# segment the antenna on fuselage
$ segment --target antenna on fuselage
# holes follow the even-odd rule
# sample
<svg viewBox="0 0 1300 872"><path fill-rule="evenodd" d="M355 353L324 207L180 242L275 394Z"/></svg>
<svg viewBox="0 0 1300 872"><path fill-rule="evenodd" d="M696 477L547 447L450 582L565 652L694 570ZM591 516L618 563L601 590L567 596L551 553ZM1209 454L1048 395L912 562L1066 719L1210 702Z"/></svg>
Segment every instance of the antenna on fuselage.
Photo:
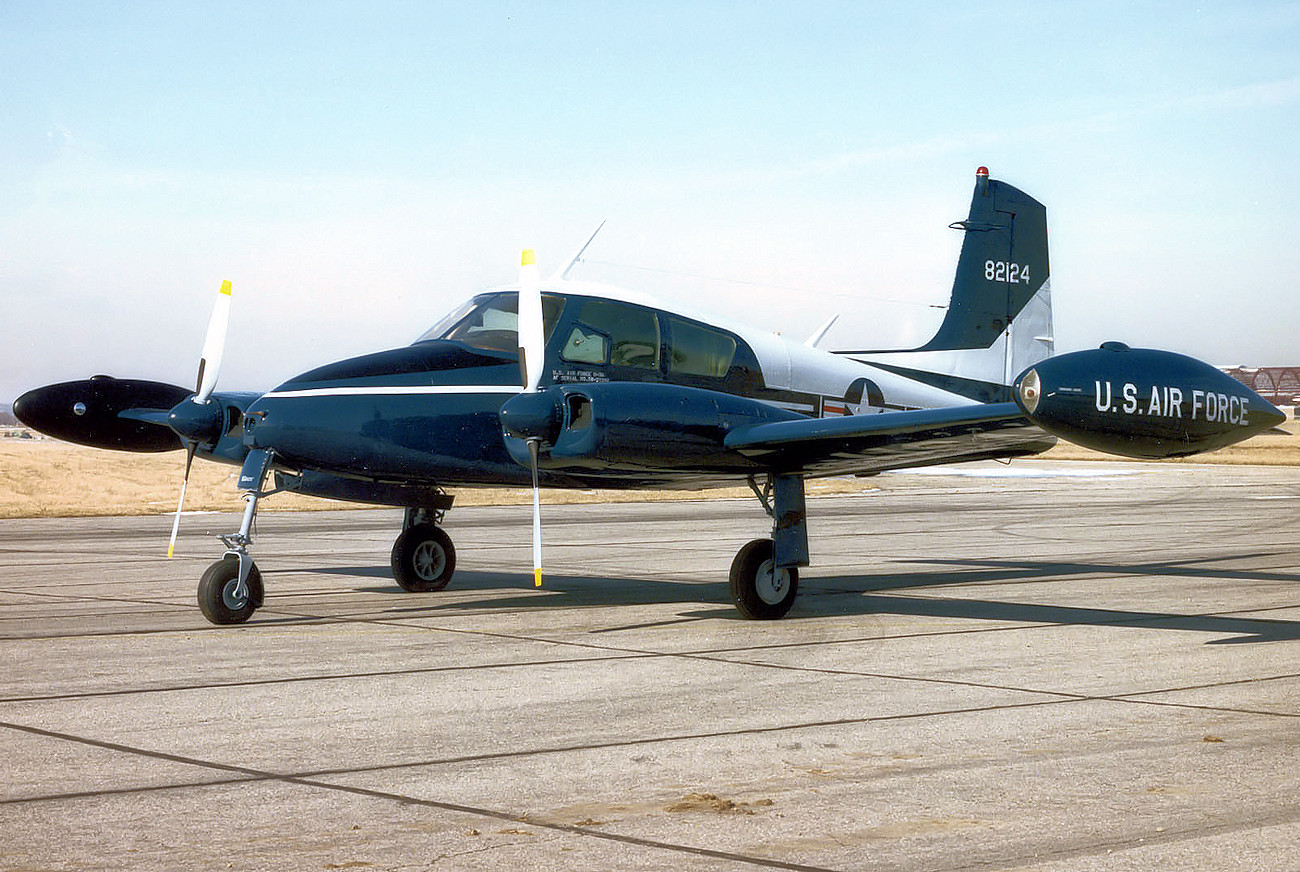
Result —
<svg viewBox="0 0 1300 872"><path fill-rule="evenodd" d="M566 263L566 265L551 278L551 281L564 280L568 280L569 274L572 270L581 260L582 256L605 224L607 220L602 220L586 241L572 256Z"/></svg>
<svg viewBox="0 0 1300 872"><path fill-rule="evenodd" d="M822 340L839 318L839 314L835 314L825 322L805 341L805 345L815 348Z"/></svg>

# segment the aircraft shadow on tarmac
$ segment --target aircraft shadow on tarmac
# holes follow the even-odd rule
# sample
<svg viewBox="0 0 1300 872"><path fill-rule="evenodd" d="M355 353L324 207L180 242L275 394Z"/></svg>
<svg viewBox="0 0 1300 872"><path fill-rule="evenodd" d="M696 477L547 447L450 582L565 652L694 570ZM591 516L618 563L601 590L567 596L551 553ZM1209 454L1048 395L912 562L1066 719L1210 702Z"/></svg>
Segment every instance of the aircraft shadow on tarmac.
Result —
<svg viewBox="0 0 1300 872"><path fill-rule="evenodd" d="M383 584L354 588L359 592L394 595L403 598L420 598L410 611L430 611L478 609L506 610L529 608L595 606L705 602L728 606L728 615L733 617L725 586L659 579L547 575L540 590L534 588L531 574L458 570L446 594L460 594L461 598L439 602L439 593L422 594L405 592L392 579L392 572L387 566L315 569L307 571L328 575L342 575L387 581ZM475 591L519 591L518 595L466 600L463 595ZM538 594L548 594L552 599L539 601Z"/></svg>
<svg viewBox="0 0 1300 872"><path fill-rule="evenodd" d="M955 598L873 595L879 591L1060 581L1087 576L1116 579L1118 583L1135 576L1289 583L1300 582L1300 574L1265 570L1248 570L1222 564L1270 555L1257 553L1125 564L1021 560L967 559L926 559L901 562L946 567L941 570L892 574L887 578L860 576L811 578L806 593L831 595L825 603L804 603L805 608L827 613L844 612L834 594L852 596L853 610L870 613L962 618L1060 625L1091 625L1205 632L1226 637L1209 640L1208 644L1230 644L1295 640L1300 639L1300 622L1203 614L1113 610L1082 607Z"/></svg>
<svg viewBox="0 0 1300 872"><path fill-rule="evenodd" d="M817 576L801 579L800 597L787 620L844 615L888 614L1053 625L1089 625L1202 632L1224 637L1210 640L1206 644L1231 644L1300 640L1300 622L1206 614L1133 611L949 597L893 596L878 592L916 590L949 586L1045 582L1088 576L1123 578L1137 576L1291 583L1300 582L1300 573L1235 568L1221 564L1265 556L1261 553L1129 564L1017 560L937 559L902 561L946 568L864 576ZM432 614L451 611L689 603L721 606L681 613L682 620L719 619L740 620L730 605L725 585L650 579L548 576L543 591L549 597L539 600L529 577L521 574L460 571L450 590L463 596L439 602L435 594L404 611ZM311 570L324 574L391 580L389 567L354 567ZM527 593L468 600L462 595L473 590L522 590ZM357 590L411 596L392 583Z"/></svg>

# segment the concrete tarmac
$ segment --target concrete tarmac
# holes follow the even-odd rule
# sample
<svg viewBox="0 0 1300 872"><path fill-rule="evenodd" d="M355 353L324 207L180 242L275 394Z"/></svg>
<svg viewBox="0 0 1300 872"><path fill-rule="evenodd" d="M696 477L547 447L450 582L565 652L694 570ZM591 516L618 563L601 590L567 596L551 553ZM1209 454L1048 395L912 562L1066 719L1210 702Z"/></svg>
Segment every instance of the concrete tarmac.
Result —
<svg viewBox="0 0 1300 872"><path fill-rule="evenodd" d="M243 627L210 627L193 603L197 579L222 548L209 534L235 530L235 515L186 516L177 559L164 559L169 517L0 521L0 869L416 869L1173 870L1300 869L1300 469L1028 462L864 479L861 493L809 500L813 559L790 617L778 622L742 621L728 604L725 580L733 553L768 529L756 502L708 501L544 507L546 587L531 587L529 507L454 509L446 523L459 551L457 575L444 593L404 594L386 567L401 513L390 510L261 515L254 549L267 586L267 604Z"/></svg>

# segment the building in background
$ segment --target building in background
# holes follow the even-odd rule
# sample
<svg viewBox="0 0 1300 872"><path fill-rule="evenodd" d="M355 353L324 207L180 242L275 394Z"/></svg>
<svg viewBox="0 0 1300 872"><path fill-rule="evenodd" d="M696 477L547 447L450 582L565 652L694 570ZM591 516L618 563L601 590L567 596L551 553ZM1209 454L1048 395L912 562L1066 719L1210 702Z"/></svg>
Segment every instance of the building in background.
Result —
<svg viewBox="0 0 1300 872"><path fill-rule="evenodd" d="M1300 366L1264 367L1220 367L1223 371L1253 390L1265 399L1277 406L1300 406Z"/></svg>

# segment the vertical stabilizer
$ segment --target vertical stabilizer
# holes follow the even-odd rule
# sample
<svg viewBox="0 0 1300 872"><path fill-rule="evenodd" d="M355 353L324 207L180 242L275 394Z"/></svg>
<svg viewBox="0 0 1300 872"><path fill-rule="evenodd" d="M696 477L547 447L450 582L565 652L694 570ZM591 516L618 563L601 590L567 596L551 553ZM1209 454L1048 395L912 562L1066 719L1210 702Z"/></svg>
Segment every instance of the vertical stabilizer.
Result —
<svg viewBox="0 0 1300 872"><path fill-rule="evenodd" d="M965 234L946 315L934 337L916 350L893 352L841 352L862 360L984 402L1009 399L1009 385L1022 370L1053 354L1053 343L1046 210L1040 202L1007 183L989 178L987 168L979 167L968 219L950 225Z"/></svg>

